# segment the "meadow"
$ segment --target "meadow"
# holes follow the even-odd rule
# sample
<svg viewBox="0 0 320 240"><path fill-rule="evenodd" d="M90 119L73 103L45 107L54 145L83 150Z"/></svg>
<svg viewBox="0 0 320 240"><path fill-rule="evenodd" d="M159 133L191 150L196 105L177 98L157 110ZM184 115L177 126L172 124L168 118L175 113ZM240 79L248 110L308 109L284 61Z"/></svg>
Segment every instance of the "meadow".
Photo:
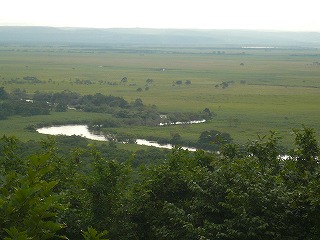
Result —
<svg viewBox="0 0 320 240"><path fill-rule="evenodd" d="M139 98L147 105L155 105L160 112L199 112L208 107L216 116L207 123L183 126L149 127L136 127L113 129L119 133L130 134L146 137L155 135L167 138L174 133L179 133L184 140L196 141L202 131L213 129L230 134L236 143L243 143L269 133L270 130L278 132L283 138L282 143L286 146L292 143L292 129L300 128L304 125L315 129L318 140L320 136L320 113L319 109L320 99L320 54L318 49L291 49L287 48L259 49L196 47L168 47L164 48L156 47L143 48L139 47L127 47L109 48L105 47L45 46L0 46L0 85L8 92L18 89L25 89L30 96L35 92L59 92L68 90L83 94L99 93L123 97L129 102ZM39 139L43 136L35 132L29 132L24 128L31 123L38 123L60 121L68 121L72 119L89 120L103 118L104 114L69 111L65 113L53 113L47 116L15 117L0 122L0 135L14 135L24 140ZM25 81L23 77L35 77L40 81L36 83ZM152 79L151 83L147 84L147 79ZM127 82L120 82L125 77Z"/></svg>

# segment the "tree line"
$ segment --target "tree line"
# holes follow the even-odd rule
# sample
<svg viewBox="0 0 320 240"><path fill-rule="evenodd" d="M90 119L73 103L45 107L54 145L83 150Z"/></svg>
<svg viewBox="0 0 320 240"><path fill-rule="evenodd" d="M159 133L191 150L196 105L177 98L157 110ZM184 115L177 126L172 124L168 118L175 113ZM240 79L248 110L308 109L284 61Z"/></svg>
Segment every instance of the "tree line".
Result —
<svg viewBox="0 0 320 240"><path fill-rule="evenodd" d="M50 114L51 111L64 112L68 110L68 108L86 112L96 112L109 114L123 125L155 126L164 121L160 116L161 115L166 114L158 111L155 105L149 106L145 105L139 97L130 103L122 97L101 94L100 92L93 95L82 95L78 93L67 90L61 92L49 93L36 91L33 95L28 95L25 90L16 89L9 94L3 87L0 87L0 119L5 119L10 116L15 115L29 116L32 115L45 115ZM208 119L212 118L215 114L210 112L207 108L199 113L173 113L167 114L165 121L169 122Z"/></svg>
<svg viewBox="0 0 320 240"><path fill-rule="evenodd" d="M50 107L46 102L27 99L25 91L17 90L13 92L10 94L5 91L3 87L0 87L0 120L5 119L10 116L17 115L25 116L36 115L48 115L50 112ZM21 96L25 96L22 99Z"/></svg>

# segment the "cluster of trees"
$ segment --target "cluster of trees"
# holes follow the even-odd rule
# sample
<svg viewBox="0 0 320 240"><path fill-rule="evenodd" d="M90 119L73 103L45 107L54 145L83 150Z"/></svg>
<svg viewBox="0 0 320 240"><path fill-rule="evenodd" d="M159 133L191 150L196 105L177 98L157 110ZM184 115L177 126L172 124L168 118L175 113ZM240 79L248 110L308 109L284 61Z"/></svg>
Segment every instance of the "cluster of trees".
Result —
<svg viewBox="0 0 320 240"><path fill-rule="evenodd" d="M54 106L58 104L62 104L70 106L80 110L96 112L102 112L106 109L116 107L123 108L127 108L131 105L121 97L110 96L112 95L107 96L100 93L96 93L95 95L81 95L77 93L71 91L65 90L65 91L54 93L50 93L36 92L33 96L33 100L40 101L44 101L50 103L50 105Z"/></svg>
<svg viewBox="0 0 320 240"><path fill-rule="evenodd" d="M148 91L153 83L155 81L152 79L148 78L146 81L145 87L144 90L146 91ZM137 92L142 92L143 90L140 86L139 88L136 89ZM137 84L130 84L130 86L134 86Z"/></svg>
<svg viewBox="0 0 320 240"><path fill-rule="evenodd" d="M19 78L12 78L9 80L5 80L4 83L7 84L5 83L12 84L23 84L27 83L32 84L45 83L45 82L40 80L36 77L32 76L26 76L21 79ZM4 78L2 79L4 80Z"/></svg>
<svg viewBox="0 0 320 240"><path fill-rule="evenodd" d="M284 157L280 157L278 145L279 138L273 132L269 137L250 142L246 146L228 145L223 146L219 155L202 151L191 153L178 148L173 149L162 163L135 169L131 164L131 157L122 162L104 158L92 145L75 149L66 155L60 156L52 139L42 142L42 149L27 157L21 157L16 153L17 139L5 137L1 140L0 173L0 239L54 239L58 236L64 236L70 239L244 239L320 239L320 176L319 157L320 151L313 129L305 128L295 132L295 148Z"/></svg>
<svg viewBox="0 0 320 240"><path fill-rule="evenodd" d="M97 93L93 95L81 95L75 92L65 90L65 91L53 93L36 92L33 96L33 100L40 101L44 101L50 103L51 106L64 105L65 107L69 106L76 109L81 110L88 112L96 112L113 113L119 110L124 109L134 109L141 108L145 107L140 99L136 99L134 102L130 103L124 99L125 98L109 95L104 95L100 93Z"/></svg>
<svg viewBox="0 0 320 240"><path fill-rule="evenodd" d="M104 95L100 93L97 93L93 95L81 95L77 93L64 90L66 91L55 93L46 93L36 92L33 97L33 100L37 101L48 102L51 106L55 106L55 111L67 111L67 105L76 109L88 112L100 112L112 114L122 125L155 125L159 124L161 120L160 117L161 113L159 113L155 106L145 106L140 98L130 103L123 98L109 95ZM169 113L166 120L170 122L195 120L204 119L209 119L215 115L208 109L206 109L199 113ZM103 123L97 123L94 125L103 125Z"/></svg>
<svg viewBox="0 0 320 240"><path fill-rule="evenodd" d="M197 141L184 141L180 134L176 132L169 135L171 136L167 138L161 137L156 137L152 136L148 138L148 140L155 141L160 144L168 144L184 146L210 151L219 151L222 145L230 144L234 141L233 140L229 133L221 132L217 130L208 130L201 132L199 137Z"/></svg>
<svg viewBox="0 0 320 240"><path fill-rule="evenodd" d="M0 119L4 119L12 115L20 115L24 116L33 115L44 115L48 114L53 110L59 112L63 112L68 110L68 107L87 112L98 112L111 114L119 123L116 125L147 125L151 126L157 125L164 120L159 116L164 114L157 111L156 106L145 106L140 98L139 98L132 102L128 102L124 98L110 95L104 95L100 93L97 93L93 95L81 95L78 93L66 90L61 92L51 93L41 92L37 91L31 96L29 98L24 90L17 89L8 94L2 86L0 89ZM215 114L206 109L198 113L173 113L167 114L165 121L170 122L197 120L212 118ZM103 122L99 123L95 123L94 125L103 125ZM153 80L148 79L150 83Z"/></svg>
<svg viewBox="0 0 320 240"><path fill-rule="evenodd" d="M206 130L208 131L203 131L200 135L198 140L196 144L196 147L206 150L218 150L222 147L221 146L228 144L231 144L233 139L231 137L229 133L222 132L215 130Z"/></svg>
<svg viewBox="0 0 320 240"><path fill-rule="evenodd" d="M127 101L120 97L101 95L103 94L98 93L94 95L86 95L82 96L77 93L69 91L65 91L58 93L42 93L37 91L29 100L26 93L24 90L17 89L10 93L5 91L4 87L0 87L0 119L4 119L9 116L14 115L38 115L49 114L51 110L60 111L66 111L69 105L80 110L94 112L103 112L112 113L116 116L121 109L130 109L143 108L144 106L141 100L139 99L130 104Z"/></svg>
<svg viewBox="0 0 320 240"><path fill-rule="evenodd" d="M173 81L173 86L176 85L180 86L184 83L183 82L182 80L178 80L174 82ZM184 84L185 82L185 85L190 85L191 84L191 80L185 80Z"/></svg>
<svg viewBox="0 0 320 240"><path fill-rule="evenodd" d="M15 115L29 116L32 115L46 115L50 113L50 107L46 102L42 101L36 101L24 99L21 98L21 94L24 94L23 91L18 90L13 92L10 94L5 91L3 87L0 87L0 120L5 119L10 116Z"/></svg>
<svg viewBox="0 0 320 240"><path fill-rule="evenodd" d="M228 82L223 82L220 84L216 84L215 87L217 88L222 87L224 89L228 87L235 82L233 81L226 81Z"/></svg>
<svg viewBox="0 0 320 240"><path fill-rule="evenodd" d="M81 80L78 78L76 78L74 82L75 84L82 85L89 85L94 84L94 81L89 80L85 79L87 80Z"/></svg>

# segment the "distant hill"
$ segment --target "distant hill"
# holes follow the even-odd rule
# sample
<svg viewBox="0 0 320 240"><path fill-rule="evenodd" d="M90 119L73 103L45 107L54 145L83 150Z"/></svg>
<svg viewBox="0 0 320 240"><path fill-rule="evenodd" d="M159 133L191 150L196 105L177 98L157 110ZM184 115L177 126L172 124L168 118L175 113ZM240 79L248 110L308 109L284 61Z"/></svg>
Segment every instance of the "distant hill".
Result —
<svg viewBox="0 0 320 240"><path fill-rule="evenodd" d="M320 32L279 32L265 31L243 30L204 30L164 29L145 29L141 28L123 29L105 29L83 28L65 28L43 27L0 27L0 44L63 44L70 45L74 44L79 45L124 45L128 46L132 45L157 46L246 46L263 46L286 47L320 47Z"/></svg>

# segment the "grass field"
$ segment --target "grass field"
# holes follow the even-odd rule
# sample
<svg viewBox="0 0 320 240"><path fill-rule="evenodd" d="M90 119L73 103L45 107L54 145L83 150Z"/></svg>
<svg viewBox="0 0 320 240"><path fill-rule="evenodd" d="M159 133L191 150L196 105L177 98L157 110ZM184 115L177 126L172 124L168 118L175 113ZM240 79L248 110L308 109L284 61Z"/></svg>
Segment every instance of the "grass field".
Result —
<svg viewBox="0 0 320 240"><path fill-rule="evenodd" d="M236 142L243 143L250 139L256 139L258 135L268 134L269 130L278 131L283 138L283 143L286 145L292 142L292 128L301 128L303 124L316 130L318 139L320 135L320 98L320 52L316 49L274 49L266 51L265 49L238 49L186 48L126 48L118 49L106 48L44 47L0 46L0 84L9 92L17 88L24 89L31 95L36 91L56 92L69 90L84 94L101 93L124 97L127 101L133 101L137 98L141 98L145 104L156 105L161 112L200 112L206 107L218 115L209 122L192 126L142 127L116 129L116 131L144 136L156 135L166 137L173 133L179 133L183 139L196 141L202 131L213 129L230 133ZM0 134L11 134L24 139L39 139L42 135L32 132L26 132L24 128L26 124L73 118L87 120L104 117L100 114L69 112L67 113L55 113L49 116L24 117L16 117L0 122ZM27 76L37 77L42 83L32 84L22 80ZM153 79L153 83L145 91L146 79ZM122 77L128 77L128 83L120 84ZM222 82L228 83L228 87L222 88ZM87 80L92 84L79 84ZM190 80L192 84L186 85L185 80ZM179 85L175 82L180 80L184 83ZM142 91L138 92L139 87Z"/></svg>

